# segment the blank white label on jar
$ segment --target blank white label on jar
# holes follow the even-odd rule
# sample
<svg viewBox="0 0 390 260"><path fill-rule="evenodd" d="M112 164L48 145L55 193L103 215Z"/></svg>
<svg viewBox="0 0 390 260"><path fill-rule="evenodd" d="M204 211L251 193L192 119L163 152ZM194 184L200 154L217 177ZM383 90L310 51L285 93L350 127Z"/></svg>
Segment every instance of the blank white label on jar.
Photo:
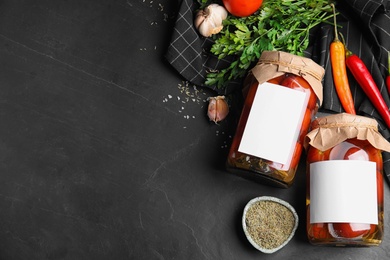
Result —
<svg viewBox="0 0 390 260"><path fill-rule="evenodd" d="M317 162L310 164L310 223L324 223L328 222L335 223L357 223L378 224L378 210L376 172L376 163L368 161L348 160L332 160L328 161Z"/></svg>
<svg viewBox="0 0 390 260"><path fill-rule="evenodd" d="M271 83L266 82L258 86L238 150L240 152L279 163L284 165L284 168L288 169L299 134L302 122L307 106L309 95L305 92L292 89Z"/></svg>

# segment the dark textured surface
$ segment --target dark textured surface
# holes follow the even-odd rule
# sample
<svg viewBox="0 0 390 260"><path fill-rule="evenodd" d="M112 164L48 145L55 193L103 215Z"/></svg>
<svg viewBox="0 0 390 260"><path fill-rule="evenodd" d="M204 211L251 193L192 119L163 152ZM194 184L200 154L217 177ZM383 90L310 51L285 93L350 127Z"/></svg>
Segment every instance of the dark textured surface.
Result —
<svg viewBox="0 0 390 260"><path fill-rule="evenodd" d="M302 159L295 184L290 189L279 189L258 184L227 173L224 169L224 162L236 121L233 113L226 121L219 125L210 124L205 115L206 106L205 99L212 94L202 89L186 88L177 74L163 59L171 34L178 1L162 0L122 0L20 1L0 0L0 255L0 259L305 259L389 259L390 245L389 221L390 207L389 185L385 185L386 227L385 239L381 246L372 248L338 248L316 247L309 244L305 235L305 167ZM261 195L275 196L284 199L295 207L300 217L300 224L293 240L283 250L271 255L266 255L256 251L247 241L241 228L241 213L248 200Z"/></svg>

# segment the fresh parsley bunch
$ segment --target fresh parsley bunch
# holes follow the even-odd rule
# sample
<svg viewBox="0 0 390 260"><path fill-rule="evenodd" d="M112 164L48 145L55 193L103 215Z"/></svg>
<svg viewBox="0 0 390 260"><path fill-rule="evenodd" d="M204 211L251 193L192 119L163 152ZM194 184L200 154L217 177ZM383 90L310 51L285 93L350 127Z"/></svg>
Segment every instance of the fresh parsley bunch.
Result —
<svg viewBox="0 0 390 260"><path fill-rule="evenodd" d="M202 9L208 5L214 3L222 4L220 2L222 1L214 0L216 1L210 0L197 0L197 1L199 4L201 9Z"/></svg>
<svg viewBox="0 0 390 260"><path fill-rule="evenodd" d="M309 33L312 28L332 17L332 9L328 0L264 0L261 8L254 14L248 17L241 18L230 15L223 23L224 28L218 35L214 36L215 41L212 46L210 52L215 55L220 59L230 56L236 57L229 67L216 71L212 71L208 72L205 84L219 88L223 88L227 82L244 77L248 71L259 58L262 52L266 50L276 50L283 51L302 56L309 44ZM209 4L211 0L198 0L202 4Z"/></svg>

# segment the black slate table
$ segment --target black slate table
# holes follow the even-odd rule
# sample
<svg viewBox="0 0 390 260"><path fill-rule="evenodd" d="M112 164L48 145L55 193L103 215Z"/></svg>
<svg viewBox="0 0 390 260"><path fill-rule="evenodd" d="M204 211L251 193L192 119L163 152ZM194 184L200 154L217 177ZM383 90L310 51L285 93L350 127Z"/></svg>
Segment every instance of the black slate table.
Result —
<svg viewBox="0 0 390 260"><path fill-rule="evenodd" d="M272 188L225 172L224 163L236 124L234 114L217 126L206 118L207 97L215 94L186 83L163 59L170 38L179 1L163 0L85 0L51 1L1 0L0 6L0 259L281 259L390 259L390 198L389 185L385 183L385 239L379 247L365 248L346 248L318 247L308 244L305 233L305 165L302 157L296 181L290 189ZM264 195L273 196L286 200L296 208L301 220L295 236L286 247L274 254L268 255L256 251L247 241L241 228L242 209L251 198Z"/></svg>

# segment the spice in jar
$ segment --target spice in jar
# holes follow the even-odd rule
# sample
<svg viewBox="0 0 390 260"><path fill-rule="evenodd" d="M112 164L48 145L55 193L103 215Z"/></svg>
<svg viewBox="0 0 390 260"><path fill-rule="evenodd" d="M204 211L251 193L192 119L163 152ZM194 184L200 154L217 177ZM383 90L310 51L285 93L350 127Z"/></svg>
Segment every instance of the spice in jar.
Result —
<svg viewBox="0 0 390 260"><path fill-rule="evenodd" d="M230 171L257 181L285 188L289 187L293 182L300 159L304 138L308 131L312 119L322 101L322 85L321 81L324 74L323 68L310 59L279 51L264 51L255 67L251 70L246 79L243 92L246 97L236 132L231 145L227 160L227 167Z"/></svg>
<svg viewBox="0 0 390 260"><path fill-rule="evenodd" d="M311 132L307 134L305 145L307 149L307 188L306 197L307 219L307 235L310 242L317 245L358 246L366 246L379 245L383 239L384 223L383 165L381 151L390 151L390 144L378 131L375 119L343 113L319 118L313 121Z"/></svg>

